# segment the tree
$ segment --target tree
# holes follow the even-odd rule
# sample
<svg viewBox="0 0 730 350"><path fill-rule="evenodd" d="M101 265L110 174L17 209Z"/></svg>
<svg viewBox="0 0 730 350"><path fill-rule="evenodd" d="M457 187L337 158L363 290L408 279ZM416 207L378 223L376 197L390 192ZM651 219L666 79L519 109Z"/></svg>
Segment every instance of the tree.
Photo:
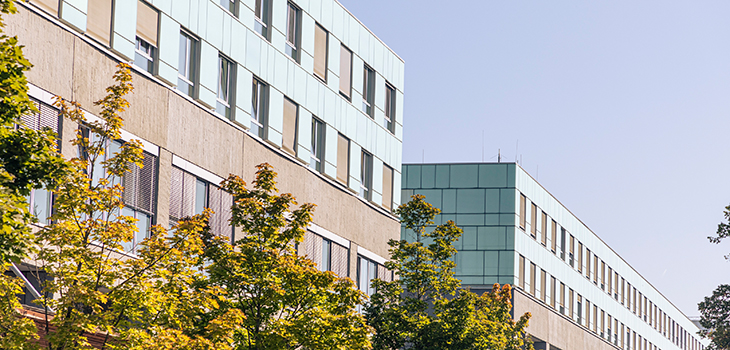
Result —
<svg viewBox="0 0 730 350"><path fill-rule="evenodd" d="M243 237L233 242L209 235L204 256L210 263L207 269L209 276L207 285L222 289L225 298L217 309L203 316L207 319L234 310L240 312L240 321L236 326L234 345L235 349L362 349L369 348L368 329L356 306L364 302L364 297L349 278L340 278L331 272L319 270L312 261L297 254L295 245L301 242L307 226L311 221L314 205L306 203L296 208L297 202L290 193L278 194L275 180L276 174L268 164L260 164L251 190L240 177L231 174L222 184L223 189L234 196L231 224L241 230Z"/></svg>
<svg viewBox="0 0 730 350"><path fill-rule="evenodd" d="M730 285L722 284L715 289L711 296L705 297L703 301L698 304L698 308L701 314L700 323L703 328L700 331L700 335L709 339L711 343L708 349L712 350L717 349L726 349L730 348ZM714 235L707 238L711 243L720 244L725 238L730 237L730 223L724 222L719 222L715 237ZM730 206L726 206L724 212L724 217L726 221L730 221ZM724 258L729 259L730 255L726 255Z"/></svg>
<svg viewBox="0 0 730 350"><path fill-rule="evenodd" d="M529 312L513 322L511 315L511 290L509 285L501 286L495 284L492 290L480 296L466 289L460 289L460 282L454 276L453 269L456 265L452 259L456 252L453 244L463 233L452 221L436 226L431 232L426 232L427 227L434 224L433 220L441 211L427 203L422 195L414 195L411 201L400 206L396 211L406 229L416 233L415 242L390 240L391 261L386 262L385 267L397 273L398 279L388 282L377 279L372 282L375 292L365 310L368 324L374 328L373 349L497 349L514 350L533 347L527 340L525 329L528 324ZM425 237L433 241L427 246L420 241Z"/></svg>

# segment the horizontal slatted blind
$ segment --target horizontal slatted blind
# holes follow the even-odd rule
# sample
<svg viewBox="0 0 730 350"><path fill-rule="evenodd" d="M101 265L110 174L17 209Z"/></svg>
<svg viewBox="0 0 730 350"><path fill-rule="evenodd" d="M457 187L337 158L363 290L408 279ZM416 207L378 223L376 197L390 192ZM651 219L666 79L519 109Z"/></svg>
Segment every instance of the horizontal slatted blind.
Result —
<svg viewBox="0 0 730 350"><path fill-rule="evenodd" d="M185 217L194 215L195 211L195 189L196 177L178 168L173 167L171 173L170 211L170 221L176 221Z"/></svg>
<svg viewBox="0 0 730 350"><path fill-rule="evenodd" d="M39 101L35 99L31 98L32 103L36 106L39 112L27 114L20 117L25 126L34 130L40 130L47 127L56 132L57 134L60 128L60 121L59 110L54 107Z"/></svg>
<svg viewBox="0 0 730 350"><path fill-rule="evenodd" d="M126 205L145 212L149 214L154 214L155 194L156 187L155 182L157 170L157 157L148 153L144 153L143 166L142 168L135 165L126 173L123 180L124 192L124 201Z"/></svg>
<svg viewBox="0 0 730 350"><path fill-rule="evenodd" d="M232 229L230 225L231 213L231 206L233 202L232 196L216 186L210 185L209 188L209 208L214 211L210 219L209 225L213 233L219 236L231 238L232 234Z"/></svg>
<svg viewBox="0 0 730 350"><path fill-rule="evenodd" d="M331 271L341 277L345 277L349 276L349 258L348 249L338 244L334 243L331 246Z"/></svg>
<svg viewBox="0 0 730 350"><path fill-rule="evenodd" d="M384 281L388 282L392 281L392 275L391 271L387 270L383 265L378 264L378 278Z"/></svg>

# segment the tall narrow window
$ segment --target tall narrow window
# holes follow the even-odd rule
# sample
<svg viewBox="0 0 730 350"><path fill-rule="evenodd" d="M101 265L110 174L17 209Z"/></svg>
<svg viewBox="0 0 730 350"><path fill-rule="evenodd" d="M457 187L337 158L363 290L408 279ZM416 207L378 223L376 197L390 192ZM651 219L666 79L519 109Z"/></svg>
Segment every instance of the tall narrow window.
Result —
<svg viewBox="0 0 730 350"><path fill-rule="evenodd" d="M590 280L591 276L592 266L591 261L591 251L588 249L586 249L586 264L585 277Z"/></svg>
<svg viewBox="0 0 730 350"><path fill-rule="evenodd" d="M560 285L560 289L559 308L559 312L564 315L565 315L566 310L565 307L565 284L561 282Z"/></svg>
<svg viewBox="0 0 730 350"><path fill-rule="evenodd" d="M389 210L392 210L393 196L393 179L394 173L392 168L384 164L383 167L383 184L382 203L383 207Z"/></svg>
<svg viewBox="0 0 730 350"><path fill-rule="evenodd" d="M557 232L557 224L555 220L552 220L551 225L551 238L552 242L551 249L554 254L557 252L557 236L556 238Z"/></svg>
<svg viewBox="0 0 730 350"><path fill-rule="evenodd" d="M198 41L184 31L180 31L180 36L178 76L178 84L176 88L189 96L194 97L195 95L196 79L197 79L195 59L197 56L197 51Z"/></svg>
<svg viewBox="0 0 730 350"><path fill-rule="evenodd" d="M237 0L219 0L220 5L227 11L231 13L232 15L236 17L238 16L237 11Z"/></svg>
<svg viewBox="0 0 730 350"><path fill-rule="evenodd" d="M372 200L372 188L373 166L373 162L372 155L362 150L361 159L360 189L360 196L368 200Z"/></svg>
<svg viewBox="0 0 730 350"><path fill-rule="evenodd" d="M551 307L555 308L556 304L556 298L557 300L556 293L556 278L551 276L550 294L551 298L549 302L549 303L551 306Z"/></svg>
<svg viewBox="0 0 730 350"><path fill-rule="evenodd" d="M578 262L577 266L578 268L578 272L582 274L583 268L583 261L584 263L583 256L583 247L582 243L578 242Z"/></svg>
<svg viewBox="0 0 730 350"><path fill-rule="evenodd" d="M609 265L608 270L607 278L608 284L607 292L610 296L612 294L613 288L613 282L612 284L613 276L613 271L611 267Z"/></svg>
<svg viewBox="0 0 730 350"><path fill-rule="evenodd" d="M521 289L525 290L525 260L524 256L520 255L518 261L518 285L519 285Z"/></svg>
<svg viewBox="0 0 730 350"><path fill-rule="evenodd" d="M598 285L598 281L599 271L598 272L599 265L599 259L597 255L593 254L593 270L592 274L593 276L593 280L594 284Z"/></svg>
<svg viewBox="0 0 730 350"><path fill-rule="evenodd" d="M374 118L374 108L373 104L374 100L375 80L375 71L367 65L364 65L363 74L363 98L362 111L366 114L372 118Z"/></svg>
<svg viewBox="0 0 730 350"><path fill-rule="evenodd" d="M267 119L268 93L268 85L264 83L260 80L254 77L252 85L252 100L251 127L250 129L253 134L261 138L265 138L266 134Z"/></svg>
<svg viewBox="0 0 730 350"><path fill-rule="evenodd" d="M286 39L285 50L286 54L299 63L299 42L301 27L300 10L293 3L289 2L287 8L287 16Z"/></svg>
<svg viewBox="0 0 730 350"><path fill-rule="evenodd" d="M312 131L311 140L311 144L310 167L314 169L319 172L323 172L323 163L322 163L324 155L325 139L325 123L318 119L313 117L312 120L311 133Z"/></svg>
<svg viewBox="0 0 730 350"><path fill-rule="evenodd" d="M600 275L601 289L604 290L605 290L605 278L606 268L604 260L603 262L602 260L600 265L601 267Z"/></svg>
<svg viewBox="0 0 730 350"><path fill-rule="evenodd" d="M154 73L154 64L156 52L158 35L158 21L159 15L157 11L142 1L138 1L137 8L137 17L136 40L135 55L134 64L150 73Z"/></svg>
<svg viewBox="0 0 730 350"><path fill-rule="evenodd" d="M235 67L233 63L228 59L221 55L219 55L219 70L218 89L216 103L216 112L220 115L228 119L232 119L232 97L234 96L233 91L234 71Z"/></svg>
<svg viewBox="0 0 730 350"><path fill-rule="evenodd" d="M546 271L541 269L540 278L540 284L543 290L543 292L541 296L541 300L544 302L546 302L546 294L548 294L548 289L546 285Z"/></svg>
<svg viewBox="0 0 730 350"><path fill-rule="evenodd" d="M314 40L315 38L314 59L314 73L316 77L320 78L323 82L327 82L327 69L328 47L328 33L323 27L316 23L315 28L315 33Z"/></svg>
<svg viewBox="0 0 730 350"><path fill-rule="evenodd" d="M369 296L373 294L375 291L371 284L372 280L378 277L378 270L384 268L376 263L370 260L360 256L358 256L358 287L361 291Z"/></svg>
<svg viewBox="0 0 730 350"><path fill-rule="evenodd" d="M566 259L566 232L564 228L561 228L560 248L560 255L562 260L565 261Z"/></svg>
<svg viewBox="0 0 730 350"><path fill-rule="evenodd" d="M520 218L519 219L519 224L521 229L525 230L526 226L526 198L524 194L520 194L519 210L519 214Z"/></svg>
<svg viewBox="0 0 730 350"><path fill-rule="evenodd" d="M577 303L576 308L577 308L576 312L577 316L577 322L578 324L583 325L583 311L582 307L583 301L581 294L577 294Z"/></svg>
<svg viewBox="0 0 730 350"><path fill-rule="evenodd" d="M536 270L536 266L535 264L531 262L530 265L530 294L534 296L536 296Z"/></svg>
<svg viewBox="0 0 730 350"><path fill-rule="evenodd" d="M349 172L349 141L346 137L338 133L337 163L337 174L336 176L339 181L346 185L348 184Z"/></svg>
<svg viewBox="0 0 730 350"><path fill-rule="evenodd" d="M270 40L269 34L270 14L270 4L271 0L255 0L255 12L254 10L255 18L254 29L256 32L267 40Z"/></svg>
<svg viewBox="0 0 730 350"><path fill-rule="evenodd" d="M170 185L170 224L173 225L179 220L185 217L201 213L206 208L212 209L215 213L210 217L209 224L212 232L217 235L225 237L231 237L233 232L232 228L229 223L231 212L230 208L233 203L233 199L231 195L225 192L216 186L206 181L176 167L173 167L171 172Z"/></svg>
<svg viewBox="0 0 730 350"><path fill-rule="evenodd" d="M30 0L30 3L34 4L39 7L45 11L50 13L55 16L59 15L58 14L59 6L59 0Z"/></svg>
<svg viewBox="0 0 730 350"><path fill-rule="evenodd" d="M531 215L530 232L533 238L536 239L537 237L537 207L535 203L531 203Z"/></svg>
<svg viewBox="0 0 730 350"><path fill-rule="evenodd" d="M575 244L575 240L574 236L570 235L569 242L569 263L571 267L574 267L574 256L575 258L574 252Z"/></svg>
<svg viewBox="0 0 730 350"><path fill-rule="evenodd" d="M349 101L351 98L351 91L352 69L352 52L348 48L341 44L340 63L339 90L341 95L345 96Z"/></svg>
<svg viewBox="0 0 730 350"><path fill-rule="evenodd" d="M87 34L96 40L108 46L110 44L111 32L112 0L88 0L87 29Z"/></svg>
<svg viewBox="0 0 730 350"><path fill-rule="evenodd" d="M386 91L385 112L384 127L392 133L394 133L395 121L396 112L395 114L396 101L396 91L394 87L386 82Z"/></svg>
<svg viewBox="0 0 730 350"><path fill-rule="evenodd" d="M298 105L287 98L284 98L283 117L283 133L282 148L289 153L293 155L296 155L297 133Z"/></svg>
<svg viewBox="0 0 730 350"><path fill-rule="evenodd" d="M134 251L144 238L146 238L154 217L156 190L155 181L157 174L157 157L145 152L143 155L143 168L133 164L123 178L122 183L124 187L123 198L125 206L122 210L123 215L136 218L138 220L136 224L138 231L134 236L132 241L125 245L125 251Z"/></svg>

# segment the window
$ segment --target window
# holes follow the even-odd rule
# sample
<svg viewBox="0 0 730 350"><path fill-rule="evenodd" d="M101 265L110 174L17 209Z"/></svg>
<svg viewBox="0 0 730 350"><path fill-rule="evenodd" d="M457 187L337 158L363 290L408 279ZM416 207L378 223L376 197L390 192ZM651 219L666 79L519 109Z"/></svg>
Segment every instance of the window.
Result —
<svg viewBox="0 0 730 350"><path fill-rule="evenodd" d="M134 251L138 245L147 235L151 226L156 204L156 187L157 165L157 157L151 154L144 152L143 167L132 165L130 170L123 176L122 183L124 187L123 197L125 206L122 211L122 215L133 217L138 219L137 225L138 231L132 242L125 246L126 251Z"/></svg>
<svg viewBox="0 0 730 350"><path fill-rule="evenodd" d="M540 286L542 287L543 291L542 295L541 296L541 300L544 302L546 302L546 294L548 294L548 290L546 284L546 271L541 269L540 278Z"/></svg>
<svg viewBox="0 0 730 350"><path fill-rule="evenodd" d="M541 242L543 246L547 246L547 215L544 211L542 212L541 229L542 234L541 238Z"/></svg>
<svg viewBox="0 0 730 350"><path fill-rule="evenodd" d="M578 324L583 324L583 313L582 306L583 302L581 294L577 294L577 298L576 311L577 316L576 320Z"/></svg>
<svg viewBox="0 0 730 350"><path fill-rule="evenodd" d="M549 303L551 307L555 308L556 302L556 278L551 276L550 294L549 299Z"/></svg>
<svg viewBox="0 0 730 350"><path fill-rule="evenodd" d="M593 258L594 256L593 265L593 272L592 270L593 280L594 284L598 285L598 278L599 274L598 270L599 264L599 258L594 253Z"/></svg>
<svg viewBox="0 0 730 350"><path fill-rule="evenodd" d="M554 254L557 252L557 236L556 238L557 232L557 224L555 220L552 220L551 227L551 238L552 244L551 249Z"/></svg>
<svg viewBox="0 0 730 350"><path fill-rule="evenodd" d="M211 208L214 212L209 223L212 233L225 237L232 237L233 230L229 223L231 216L231 206L233 203L233 199L231 195L205 180L183 170L173 166L171 173L170 184L171 188L170 193L170 224L171 226L180 220L186 217L202 213L205 208Z"/></svg>
<svg viewBox="0 0 730 350"><path fill-rule="evenodd" d="M603 261L601 261L601 269L600 273L601 287L602 290L605 290L605 272L606 274L605 268L606 270L605 262Z"/></svg>
<svg viewBox="0 0 730 350"><path fill-rule="evenodd" d="M349 254L347 248L320 236L312 232L307 231L301 244L304 250L305 255L310 259L317 264L318 268L322 271L331 271L335 273L339 276L345 277L349 275Z"/></svg>
<svg viewBox="0 0 730 350"><path fill-rule="evenodd" d="M584 264L583 255L583 247L582 243L578 242L578 262L577 266L578 268L578 272L582 274L583 268L583 262Z"/></svg>
<svg viewBox="0 0 730 350"><path fill-rule="evenodd" d="M315 27L315 31L314 64L314 75L319 78L324 82L328 81L327 80L328 36L327 31L323 27L316 23Z"/></svg>
<svg viewBox="0 0 730 350"><path fill-rule="evenodd" d="M358 289L369 296L371 296L375 291L371 284L371 281L376 278L386 281L392 281L392 272L387 270L382 265L361 256L358 256Z"/></svg>
<svg viewBox="0 0 730 350"><path fill-rule="evenodd" d="M45 11L50 13L55 16L59 15L58 14L59 6L59 0L30 0L30 3L34 4Z"/></svg>
<svg viewBox="0 0 730 350"><path fill-rule="evenodd" d="M299 46L301 27L300 10L293 4L289 1L287 9L286 41L285 48L285 53L299 63Z"/></svg>
<svg viewBox="0 0 730 350"><path fill-rule="evenodd" d="M373 166L373 162L372 155L362 150L361 157L361 163L360 186L360 196L368 200L372 200L372 188Z"/></svg>
<svg viewBox="0 0 730 350"><path fill-rule="evenodd" d="M219 55L219 69L218 73L219 77L218 81L216 105L216 113L228 119L233 119L232 110L234 91L233 87L235 74L234 75L235 66L232 61L221 55Z"/></svg>
<svg viewBox="0 0 730 350"><path fill-rule="evenodd" d="M530 231L531 235L535 240L537 237L537 207L535 203L531 203L531 220Z"/></svg>
<svg viewBox="0 0 730 350"><path fill-rule="evenodd" d="M565 284L561 282L560 284L560 288L559 307L559 312L564 315L566 311L565 306Z"/></svg>
<svg viewBox="0 0 730 350"><path fill-rule="evenodd" d="M158 12L154 9L142 1L138 1L137 10L136 46L134 64L150 73L154 73L154 64L156 52L158 33Z"/></svg>
<svg viewBox="0 0 730 350"><path fill-rule="evenodd" d="M254 77L252 87L252 100L251 127L250 129L253 134L261 138L265 138L266 132L267 120L268 90L268 86L260 80Z"/></svg>
<svg viewBox="0 0 730 350"><path fill-rule="evenodd" d="M396 91L394 87L386 82L386 93L385 116L385 122L384 127L392 133L395 133L396 102Z"/></svg>
<svg viewBox="0 0 730 350"><path fill-rule="evenodd" d="M586 249L586 267L585 274L586 278L590 280L591 276L592 267L591 262L591 251L588 249Z"/></svg>
<svg viewBox="0 0 730 350"><path fill-rule="evenodd" d="M382 206L388 210L392 210L393 196L393 180L394 172L392 168L384 164L383 167L383 175Z"/></svg>
<svg viewBox="0 0 730 350"><path fill-rule="evenodd" d="M336 176L339 181L346 185L348 184L349 172L349 141L346 137L341 134L338 134L337 163L337 172Z"/></svg>
<svg viewBox="0 0 730 350"><path fill-rule="evenodd" d="M198 41L184 31L180 31L180 36L178 82L177 89L191 97L195 96L196 81L197 77L195 64L195 60L197 56Z"/></svg>
<svg viewBox="0 0 730 350"><path fill-rule="evenodd" d="M107 46L110 44L111 33L112 9L112 0L88 0L87 27L86 34Z"/></svg>
<svg viewBox="0 0 730 350"><path fill-rule="evenodd" d="M235 0L219 0L220 5L227 11L231 13L234 17L238 16L236 5L237 5L237 1Z"/></svg>
<svg viewBox="0 0 730 350"><path fill-rule="evenodd" d="M571 267L574 267L575 263L574 262L574 256L575 240L574 236L570 235L569 242L569 263Z"/></svg>
<svg viewBox="0 0 730 350"><path fill-rule="evenodd" d="M524 194L520 194L520 199L519 206L520 204L519 211L519 216L520 216L519 220L520 229L521 227L524 231L526 227L526 198Z"/></svg>
<svg viewBox="0 0 730 350"><path fill-rule="evenodd" d="M535 264L531 262L530 265L530 294L534 296L536 296L536 266Z"/></svg>
<svg viewBox="0 0 730 350"><path fill-rule="evenodd" d="M314 117L312 119L311 133L312 131L311 140L311 144L310 167L314 169L319 172L323 172L323 165L325 141L325 123Z"/></svg>
<svg viewBox="0 0 730 350"><path fill-rule="evenodd" d="M518 285L519 285L521 289L525 290L525 260L524 256L519 255L518 266Z"/></svg>
<svg viewBox="0 0 730 350"><path fill-rule="evenodd" d="M609 295L609 297L612 293L613 289L613 285L612 281L613 277L613 271L611 267L609 265L608 270L607 278L608 284L607 292Z"/></svg>
<svg viewBox="0 0 730 350"><path fill-rule="evenodd" d="M574 301L575 303L574 296L574 292L572 289L568 288L569 292L568 293L568 311L567 316L572 320L576 319L575 318L574 309Z"/></svg>
<svg viewBox="0 0 730 350"><path fill-rule="evenodd" d="M561 228L561 232L560 249L560 256L563 261L567 260L566 259L566 253L565 255L566 247L566 232L564 228Z"/></svg>
<svg viewBox="0 0 730 350"><path fill-rule="evenodd" d="M374 109L373 102L374 104L375 76L375 71L367 65L364 65L363 74L363 98L362 111L366 114L372 118L374 118Z"/></svg>
<svg viewBox="0 0 730 350"><path fill-rule="evenodd" d="M614 295L614 299L618 301L619 297L618 293L619 289L619 276L617 272L615 270L614 272L614 284L613 282L614 287L613 291Z"/></svg>
<svg viewBox="0 0 730 350"><path fill-rule="evenodd" d="M55 107L36 100L31 97L31 100L36 107L38 112L21 116L22 126L35 130L51 129L57 136L61 127L62 119L59 115L59 111ZM51 192L43 188L32 189L26 200L29 206L30 212L38 221L40 225L50 224L49 218L52 214L53 196Z"/></svg>
<svg viewBox="0 0 730 350"><path fill-rule="evenodd" d="M351 100L351 90L352 68L352 52L348 48L341 44L340 63L339 88L340 94L347 98L349 100Z"/></svg>
<svg viewBox="0 0 730 350"><path fill-rule="evenodd" d="M255 0L255 12L254 10L255 18L254 29L256 32L267 40L270 40L269 34L270 14L270 4L271 0Z"/></svg>
<svg viewBox="0 0 730 350"><path fill-rule="evenodd" d="M282 148L287 152L293 155L296 155L297 133L298 105L292 101L285 97L284 99L283 116L283 129Z"/></svg>

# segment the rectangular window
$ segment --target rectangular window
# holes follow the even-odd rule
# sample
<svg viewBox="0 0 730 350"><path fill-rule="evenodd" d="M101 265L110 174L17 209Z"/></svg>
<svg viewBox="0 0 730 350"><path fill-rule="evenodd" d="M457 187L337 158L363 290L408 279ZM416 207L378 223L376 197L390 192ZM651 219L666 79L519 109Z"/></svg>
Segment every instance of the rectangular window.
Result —
<svg viewBox="0 0 730 350"><path fill-rule="evenodd" d="M590 301L586 299L585 302L585 320L586 324L584 325L589 329L587 330L592 330L593 328L593 324L591 314L591 305Z"/></svg>
<svg viewBox="0 0 730 350"><path fill-rule="evenodd" d="M559 305L559 312L564 315L566 311L565 306L565 296L566 298L565 291L565 284L561 282L560 284Z"/></svg>
<svg viewBox="0 0 730 350"><path fill-rule="evenodd" d="M551 236L552 244L551 248L554 255L557 251L557 236L556 238L557 232L557 224L555 220L552 220L551 227Z"/></svg>
<svg viewBox="0 0 730 350"><path fill-rule="evenodd" d="M574 301L575 303L574 297L574 293L572 289L568 288L568 303L567 301L568 307L567 314L570 319L571 317L571 321L576 319L574 313Z"/></svg>
<svg viewBox="0 0 730 350"><path fill-rule="evenodd" d="M570 234L569 243L569 263L571 267L574 267L575 263L574 265L575 238L571 235Z"/></svg>
<svg viewBox="0 0 730 350"><path fill-rule="evenodd" d="M324 122L312 116L312 120L311 133L312 131L311 141L310 167L314 169L319 172L323 172L323 165L325 141L325 126Z"/></svg>
<svg viewBox="0 0 730 350"><path fill-rule="evenodd" d="M583 325L583 307L582 309L583 304L583 300L581 295L577 293L577 297L576 312L577 317L576 319L578 324Z"/></svg>
<svg viewBox="0 0 730 350"><path fill-rule="evenodd" d="M110 44L111 32L112 0L88 0L87 27L86 33L91 37L107 46Z"/></svg>
<svg viewBox="0 0 730 350"><path fill-rule="evenodd" d="M536 296L536 266L534 263L530 263L530 294L534 296Z"/></svg>
<svg viewBox="0 0 730 350"><path fill-rule="evenodd" d="M351 100L351 92L352 70L352 52L348 48L341 44L340 63L339 88L340 94L347 98L349 100Z"/></svg>
<svg viewBox="0 0 730 350"><path fill-rule="evenodd" d="M218 88L216 103L216 112L220 115L228 119L233 119L232 111L234 91L233 87L235 79L235 66L232 61L221 55L219 55Z"/></svg>
<svg viewBox="0 0 730 350"><path fill-rule="evenodd" d="M371 296L375 291L370 282L377 277L384 281L392 281L392 272L384 268L386 267L358 255L358 289L369 296Z"/></svg>
<svg viewBox="0 0 730 350"><path fill-rule="evenodd" d="M52 106L36 100L31 97L31 101L37 107L37 112L25 114L20 117L22 123L17 127L26 127L38 131L47 128L51 129L57 136L62 124L62 119L59 114L59 110ZM49 190L42 188L37 189L32 189L26 200L29 206L30 213L38 220L38 224L45 225L50 223L49 219L53 212L53 195Z"/></svg>
<svg viewBox="0 0 730 350"><path fill-rule="evenodd" d="M583 255L583 244L580 242L578 242L578 262L577 266L578 268L578 272L582 274L583 270L583 262L584 264Z"/></svg>
<svg viewBox="0 0 730 350"><path fill-rule="evenodd" d="M261 138L265 138L266 132L268 109L267 110L268 102L268 85L264 83L260 80L254 77L252 85L252 102L251 127L250 129L252 134L256 135Z"/></svg>
<svg viewBox="0 0 730 350"><path fill-rule="evenodd" d="M520 194L519 211L520 220L519 223L520 227L524 230L526 229L526 198L524 194Z"/></svg>
<svg viewBox="0 0 730 350"><path fill-rule="evenodd" d="M237 6L237 0L219 0L220 5L227 11L231 13L234 17L238 17Z"/></svg>
<svg viewBox="0 0 730 350"><path fill-rule="evenodd" d="M605 337L605 311L603 310L601 310L600 323L600 335L602 338Z"/></svg>
<svg viewBox="0 0 730 350"><path fill-rule="evenodd" d="M531 203L531 217L530 228L530 232L533 238L536 239L537 237L537 207L535 203Z"/></svg>
<svg viewBox="0 0 730 350"><path fill-rule="evenodd" d="M301 10L289 1L287 8L287 19L286 36L285 53L297 62L299 62L299 53L301 25Z"/></svg>
<svg viewBox="0 0 730 350"><path fill-rule="evenodd" d="M618 301L619 299L618 290L619 292L619 276L617 272L615 270L614 272L614 287L613 291L614 295L614 299Z"/></svg>
<svg viewBox="0 0 730 350"><path fill-rule="evenodd" d="M124 187L123 198L125 206L122 211L123 215L136 218L138 231L129 244L125 244L125 251L134 251L144 238L146 238L153 220L156 201L157 157L145 152L143 155L143 168L133 164L130 169L123 177L122 182Z"/></svg>
<svg viewBox="0 0 730 350"><path fill-rule="evenodd" d="M180 31L180 36L178 76L178 82L177 89L191 97L195 97L197 79L196 68L196 62L198 46L198 41L184 31Z"/></svg>
<svg viewBox="0 0 730 350"><path fill-rule="evenodd" d="M315 38L314 57L314 75L322 80L323 82L327 82L327 69L328 47L328 34L326 30L321 26L319 24L315 24L315 33L314 40Z"/></svg>
<svg viewBox="0 0 730 350"><path fill-rule="evenodd" d="M598 285L598 281L599 271L598 272L599 264L599 260L598 256L594 254L593 257L594 257L593 262L593 273L592 271L593 276L593 280L594 284Z"/></svg>
<svg viewBox="0 0 730 350"><path fill-rule="evenodd" d="M565 229L561 227L560 249L560 256L563 261L567 260L566 259L566 233Z"/></svg>
<svg viewBox="0 0 730 350"><path fill-rule="evenodd" d="M525 260L524 256L520 256L518 262L518 284L523 291L525 288Z"/></svg>
<svg viewBox="0 0 730 350"><path fill-rule="evenodd" d="M322 237L310 231L307 231L301 244L299 249L303 249L306 256L314 262L321 271L331 271L342 277L348 276L349 262L347 248L343 247L336 243Z"/></svg>
<svg viewBox="0 0 730 350"><path fill-rule="evenodd" d="M297 135L298 105L292 101L285 97L284 99L283 116L283 125L282 148L287 152L293 155L296 155Z"/></svg>
<svg viewBox="0 0 730 350"><path fill-rule="evenodd" d="M142 1L138 1L137 8L137 16L136 39L135 55L134 64L152 74L154 73L154 64L156 52L158 35L158 21L159 15L157 11Z"/></svg>
<svg viewBox="0 0 730 350"><path fill-rule="evenodd" d="M543 290L543 292L541 296L542 298L540 299L544 302L546 302L546 294L548 293L546 283L546 274L545 270L541 270L540 277L540 284Z"/></svg>
<svg viewBox="0 0 730 350"><path fill-rule="evenodd" d="M588 249L586 249L586 264L585 277L590 280L591 279L592 267L591 260L592 262L591 255L591 251Z"/></svg>
<svg viewBox="0 0 730 350"><path fill-rule="evenodd" d="M597 333L598 323L598 310L597 305L594 304L593 309L593 325L592 330L595 332L593 333Z"/></svg>
<svg viewBox="0 0 730 350"><path fill-rule="evenodd" d="M338 134L337 162L337 179L341 182L346 185L348 184L349 174L349 155L350 141L343 134Z"/></svg>
<svg viewBox="0 0 730 350"><path fill-rule="evenodd" d="M551 276L550 283L551 281L550 290L550 299L549 303L554 309L556 305L556 281L555 277Z"/></svg>
<svg viewBox="0 0 730 350"><path fill-rule="evenodd" d="M373 167L373 162L372 155L362 150L361 157L361 163L360 186L360 196L368 200L372 200L372 189Z"/></svg>
<svg viewBox="0 0 730 350"><path fill-rule="evenodd" d="M270 14L270 4L271 0L255 0L255 12L254 10L255 18L254 29L256 32L267 40L270 40L269 34Z"/></svg>
<svg viewBox="0 0 730 350"><path fill-rule="evenodd" d="M396 104L396 91L393 86L386 82L386 91L385 112L384 127L392 133L395 133L395 120L396 114L395 110Z"/></svg>
<svg viewBox="0 0 730 350"><path fill-rule="evenodd" d="M54 16L58 16L59 4L59 0L30 0L30 3L34 4L43 10L50 13Z"/></svg>
<svg viewBox="0 0 730 350"><path fill-rule="evenodd" d="M543 210L541 219L541 231L542 233L541 238L541 242L543 246L547 246L547 234L548 234L547 230L548 224L547 219L547 215Z"/></svg>
<svg viewBox="0 0 730 350"><path fill-rule="evenodd" d="M388 166L384 164L383 167L383 195L382 193L383 204L382 202L383 207L389 210L392 210L393 196L393 179L394 173L393 169Z"/></svg>
<svg viewBox="0 0 730 350"><path fill-rule="evenodd" d="M601 289L605 291L605 279L606 269L605 262L603 261L601 261L600 267L601 265L600 278L600 285Z"/></svg>
<svg viewBox="0 0 730 350"><path fill-rule="evenodd" d="M233 230L229 223L231 216L231 207L233 203L233 199L231 195L225 192L216 186L183 170L173 166L171 173L170 184L170 226L174 225L177 221L183 218L202 213L205 207L211 209L215 212L211 217L209 223L212 232L217 235L225 237L232 237Z"/></svg>
<svg viewBox="0 0 730 350"><path fill-rule="evenodd" d="M613 285L612 281L613 277L613 272L611 267L609 265L608 270L607 279L608 285L607 292L609 295L609 297L612 293L613 289Z"/></svg>
<svg viewBox="0 0 730 350"><path fill-rule="evenodd" d="M363 74L363 91L362 89L363 96L362 111L366 114L371 118L374 118L374 109L375 81L375 71L367 65L364 65Z"/></svg>

